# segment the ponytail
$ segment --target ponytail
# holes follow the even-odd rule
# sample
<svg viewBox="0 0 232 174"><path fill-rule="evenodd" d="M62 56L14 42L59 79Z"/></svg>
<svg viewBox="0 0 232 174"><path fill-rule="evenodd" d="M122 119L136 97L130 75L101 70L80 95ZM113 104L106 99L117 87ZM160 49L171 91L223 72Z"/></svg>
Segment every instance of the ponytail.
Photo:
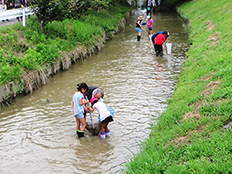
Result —
<svg viewBox="0 0 232 174"><path fill-rule="evenodd" d="M89 89L86 83L81 83L76 85L78 86L77 90L80 91L81 91L82 87L84 89L86 89L86 91Z"/></svg>

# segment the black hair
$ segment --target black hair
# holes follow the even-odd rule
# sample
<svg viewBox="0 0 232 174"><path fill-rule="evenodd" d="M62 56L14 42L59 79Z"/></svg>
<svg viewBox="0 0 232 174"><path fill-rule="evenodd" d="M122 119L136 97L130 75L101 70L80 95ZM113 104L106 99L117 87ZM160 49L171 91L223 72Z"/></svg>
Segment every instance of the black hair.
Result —
<svg viewBox="0 0 232 174"><path fill-rule="evenodd" d="M165 31L162 33L168 35L167 31Z"/></svg>
<svg viewBox="0 0 232 174"><path fill-rule="evenodd" d="M81 91L82 88L87 90L86 91L88 90L88 85L85 83L81 83L76 85L78 86L77 90L80 91Z"/></svg>

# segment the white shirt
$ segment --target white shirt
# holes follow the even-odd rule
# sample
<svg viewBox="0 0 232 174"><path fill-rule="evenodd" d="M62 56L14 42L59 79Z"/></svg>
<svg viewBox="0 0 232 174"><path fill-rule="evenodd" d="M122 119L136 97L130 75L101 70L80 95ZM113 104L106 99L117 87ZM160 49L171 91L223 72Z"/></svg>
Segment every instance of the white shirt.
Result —
<svg viewBox="0 0 232 174"><path fill-rule="evenodd" d="M147 6L151 6L151 1L149 0Z"/></svg>
<svg viewBox="0 0 232 174"><path fill-rule="evenodd" d="M112 116L111 115L108 109L107 108L106 104L103 102L99 100L98 102L93 105L93 108L97 108L95 109L97 110L99 115L100 115L100 120L102 121L108 117L108 116Z"/></svg>
<svg viewBox="0 0 232 174"><path fill-rule="evenodd" d="M152 5L152 6L156 6L156 1L154 0L151 1Z"/></svg>

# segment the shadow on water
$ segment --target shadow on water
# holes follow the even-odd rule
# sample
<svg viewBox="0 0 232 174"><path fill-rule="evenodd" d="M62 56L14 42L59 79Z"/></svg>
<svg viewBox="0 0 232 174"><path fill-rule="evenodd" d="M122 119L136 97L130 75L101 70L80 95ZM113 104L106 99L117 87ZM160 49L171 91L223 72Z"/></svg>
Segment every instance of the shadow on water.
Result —
<svg viewBox="0 0 232 174"><path fill-rule="evenodd" d="M165 50L164 57L155 57L153 46L149 40L145 31L142 33L141 42L136 42L135 22L140 12L134 11L127 24L125 29L120 33L111 41L106 43L106 46L98 53L80 63L73 66L67 71L58 73L56 76L50 78L50 82L39 90L30 95L15 99L15 104L3 110L0 116L0 138L1 142L0 153L1 157L0 164L1 164L0 173L93 173L97 172L106 173L119 173L123 168L124 163L139 151L139 144L145 140L149 135L150 123L156 123L156 121L167 106L167 101L172 95L180 73L182 64L185 60L184 52L187 50L187 34L184 30L183 23L179 16L173 12L164 12L153 15L154 22L153 33L166 30L171 34L167 42L173 43L172 54L168 55ZM87 130L84 138L78 140L75 136L75 120L71 113L70 101L76 90L76 83L85 82L90 86L98 86L102 88L105 93L104 100L108 107L112 107L115 111L114 122L110 123L109 127L111 131L112 137L104 140L97 136L92 136ZM97 115L95 112L94 116L95 122L97 119Z"/></svg>

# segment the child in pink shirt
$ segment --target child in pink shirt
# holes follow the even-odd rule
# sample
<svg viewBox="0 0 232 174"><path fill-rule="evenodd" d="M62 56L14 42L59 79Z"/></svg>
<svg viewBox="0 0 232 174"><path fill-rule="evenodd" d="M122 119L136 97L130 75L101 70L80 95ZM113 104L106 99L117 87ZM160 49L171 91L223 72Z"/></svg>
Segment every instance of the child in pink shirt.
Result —
<svg viewBox="0 0 232 174"><path fill-rule="evenodd" d="M151 40L152 34L153 20L151 17L152 16L147 16L148 22L147 21L148 31L148 35L150 40Z"/></svg>

